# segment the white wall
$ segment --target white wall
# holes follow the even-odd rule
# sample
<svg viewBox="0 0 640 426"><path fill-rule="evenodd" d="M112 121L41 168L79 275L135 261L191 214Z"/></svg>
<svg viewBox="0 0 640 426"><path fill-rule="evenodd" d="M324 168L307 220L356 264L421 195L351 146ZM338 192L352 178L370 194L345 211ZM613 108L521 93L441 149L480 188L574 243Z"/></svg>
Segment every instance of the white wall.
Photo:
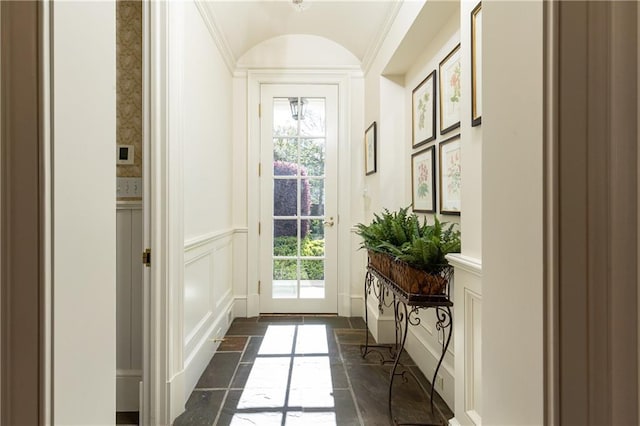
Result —
<svg viewBox="0 0 640 426"><path fill-rule="evenodd" d="M115 423L116 336L115 271L115 167L114 154L116 127L115 3L111 1L97 2L56 2L53 12L53 90L55 94L53 108L53 282L53 423L60 425L106 425Z"/></svg>
<svg viewBox="0 0 640 426"><path fill-rule="evenodd" d="M184 30L181 73L182 113L181 121L183 146L184 176L184 238L188 240L221 230L228 230L231 226L231 162L232 78L201 15L193 2L186 2L184 6Z"/></svg>
<svg viewBox="0 0 640 426"><path fill-rule="evenodd" d="M403 3L393 24L371 66L365 77L364 84L365 92L364 115L367 126L375 120L378 124L378 172L354 182L360 186L354 188L352 204L361 208L359 213L354 207L354 220L359 221L367 221L371 219L373 214L385 207L391 209L407 206L410 202L406 203L405 197L407 184L404 179L395 176L399 169L404 169L404 160L400 158L400 165L394 161L398 146L403 143L404 138L392 135L393 129L403 129L405 109L393 108L393 104L386 104L388 108L392 108L401 116L397 118L395 125L391 124L383 114L383 108L385 104L381 101L381 90L386 89L390 96L394 91L394 85L404 86L403 75L400 82L382 76L384 70L424 5L425 1L414 1ZM391 182L401 185L389 194L385 194L383 187L384 182ZM359 154L360 158L353 158L354 162L362 161L363 156L361 152L353 152L354 156ZM364 267L360 265L353 265L359 268L362 280L364 280ZM395 199L397 191L400 199ZM386 201L386 197L394 198ZM405 171L400 171L403 176Z"/></svg>
<svg viewBox="0 0 640 426"><path fill-rule="evenodd" d="M471 12L480 1L474 0L461 0L460 5L460 15L461 65L465 73L462 78L461 92L468 95L461 97L461 122L460 131L463 136L461 140L461 153L462 165L461 170L462 180L461 205L462 213L461 217L462 249L462 255L481 261L482 257L482 147L483 125L471 126L471 95L472 91L471 82Z"/></svg>
<svg viewBox="0 0 640 426"><path fill-rule="evenodd" d="M483 375L483 423L494 425L543 425L543 240L543 103L543 1L524 2L483 2L484 32L484 101L482 162L483 272L482 363Z"/></svg>
<svg viewBox="0 0 640 426"><path fill-rule="evenodd" d="M232 76L215 42L214 34L196 2L185 2L173 6L174 34L180 41L175 47L174 65L178 64L170 83L178 85L178 108L169 119L179 130L170 144L179 145L182 153L183 186L182 191L184 216L184 242L183 303L180 317L184 346L182 357L184 400L188 397L218 345L212 340L224 335L229 325L232 296L233 223L231 217L233 200L232 193ZM175 386L181 387L179 380Z"/></svg>

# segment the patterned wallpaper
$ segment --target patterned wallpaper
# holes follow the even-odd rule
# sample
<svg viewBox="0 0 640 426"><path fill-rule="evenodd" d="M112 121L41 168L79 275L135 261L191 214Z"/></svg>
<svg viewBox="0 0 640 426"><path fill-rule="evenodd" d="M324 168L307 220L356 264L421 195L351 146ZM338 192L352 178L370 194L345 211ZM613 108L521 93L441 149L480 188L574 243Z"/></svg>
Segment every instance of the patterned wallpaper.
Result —
<svg viewBox="0 0 640 426"><path fill-rule="evenodd" d="M117 165L117 177L142 177L142 171L142 19L142 0L118 0L116 8L117 18L116 28L117 60L117 145L134 145L134 165Z"/></svg>

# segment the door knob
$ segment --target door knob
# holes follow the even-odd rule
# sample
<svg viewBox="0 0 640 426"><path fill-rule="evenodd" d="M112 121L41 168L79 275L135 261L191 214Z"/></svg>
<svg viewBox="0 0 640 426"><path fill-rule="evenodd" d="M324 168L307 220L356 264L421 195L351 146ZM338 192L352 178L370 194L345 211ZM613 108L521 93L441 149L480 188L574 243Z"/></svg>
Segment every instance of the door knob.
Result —
<svg viewBox="0 0 640 426"><path fill-rule="evenodd" d="M324 221L324 226L326 226L330 227L334 226L334 222L333 217L328 218L330 219Z"/></svg>

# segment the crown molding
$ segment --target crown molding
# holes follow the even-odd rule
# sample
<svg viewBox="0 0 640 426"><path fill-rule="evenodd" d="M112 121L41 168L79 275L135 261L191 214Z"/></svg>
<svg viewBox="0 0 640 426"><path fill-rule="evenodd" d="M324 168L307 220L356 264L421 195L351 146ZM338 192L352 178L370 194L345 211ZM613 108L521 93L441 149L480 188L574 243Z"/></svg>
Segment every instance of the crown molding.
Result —
<svg viewBox="0 0 640 426"><path fill-rule="evenodd" d="M207 0L194 0L196 6L203 20L219 51L230 73L233 75L236 69L236 64L237 60L234 55L227 40L218 25L213 12L207 5Z"/></svg>
<svg viewBox="0 0 640 426"><path fill-rule="evenodd" d="M392 2L389 13L386 20L382 26L382 29L377 36L369 46L362 59L361 66L364 75L366 75L371 67L383 44L402 6L404 0L400 0Z"/></svg>

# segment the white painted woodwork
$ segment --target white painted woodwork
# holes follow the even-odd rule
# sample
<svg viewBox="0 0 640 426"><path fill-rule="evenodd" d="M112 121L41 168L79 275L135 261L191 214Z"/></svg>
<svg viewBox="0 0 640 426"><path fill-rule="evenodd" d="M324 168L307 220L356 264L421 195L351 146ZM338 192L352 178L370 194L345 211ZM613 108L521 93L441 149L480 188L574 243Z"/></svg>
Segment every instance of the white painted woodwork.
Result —
<svg viewBox="0 0 640 426"><path fill-rule="evenodd" d="M56 2L52 10L52 65L53 117L52 121L53 249L53 414L52 423L63 425L114 424L116 408L116 257L115 164L113 150L116 143L116 88L115 1L79 2Z"/></svg>
<svg viewBox="0 0 640 426"><path fill-rule="evenodd" d="M349 110L350 105L362 105L363 83L360 73L341 70L302 70L288 69L283 65L284 69L274 70L248 71L246 76L238 75L234 87L238 89L241 81L246 78L247 90L247 102L244 106L247 112L247 129L234 129L235 134L240 135L244 133L248 135L247 151L241 154L243 147L239 143L234 146L234 159L241 162L237 167L248 171L246 206L247 216L247 285L244 294L234 294L242 300L246 296L246 315L255 317L260 311L258 288L258 271L255 267L259 254L258 226L259 218L259 190L258 167L260 156L260 148L258 106L260 99L260 85L269 83L278 84L296 83L302 85L333 84L338 86L338 138L340 142L338 148L338 173L340 185L336 226L338 234L338 315L349 316L351 311L351 292L361 283L351 283L349 279L352 263L351 243L349 241L352 224L347 218L351 218L352 190L348 184L342 185L342 180L347 176L352 176L355 161L352 156L353 146L361 146L364 123L359 109ZM237 209L243 204L238 202Z"/></svg>
<svg viewBox="0 0 640 426"><path fill-rule="evenodd" d="M180 59L176 76L180 109L174 117L179 126L176 143L182 145L182 163L180 167L183 174L182 193L184 215L182 281L178 318L181 352L181 360L175 364L176 371L180 371L182 384L176 388L175 402L180 398L183 406L219 344L213 340L223 336L228 328L233 301L232 292L232 258L233 254L232 223L232 77L217 44L202 6L194 2L185 2L177 6L176 18L181 20L177 25L181 40L176 52Z"/></svg>
<svg viewBox="0 0 640 426"><path fill-rule="evenodd" d="M482 405L482 263L477 259L457 254L451 254L446 257L454 268L455 279L453 299L456 312L454 316L455 378L454 386L455 390L454 418L457 425L467 426L480 425L482 421L481 417Z"/></svg>
<svg viewBox="0 0 640 426"><path fill-rule="evenodd" d="M247 228L234 229L233 242L233 294L234 298L233 317L247 317L247 299L246 295L248 270L247 259Z"/></svg>
<svg viewBox="0 0 640 426"><path fill-rule="evenodd" d="M261 226L260 241L260 278L261 286L260 313L338 313L337 291L338 225L338 146L342 141L338 139L338 86L334 84L328 85L319 85L263 84L261 88L261 103L262 111L260 144L261 148L260 204L261 208L260 219ZM326 221L333 217L334 226L324 226L324 298L301 298L289 299L273 297L273 253L274 241L273 221L274 214L273 137L273 106L275 98L303 97L324 99L325 117L324 144L324 214L321 218Z"/></svg>
<svg viewBox="0 0 640 426"><path fill-rule="evenodd" d="M232 95L232 78L222 53L218 49L213 30L200 5L194 2L153 2L149 4L150 54L150 131L152 148L149 161L153 181L151 202L152 264L150 271L150 361L156 368L150 373L149 424L169 424L184 411L185 402L216 349L215 338L224 334L233 315L232 279L233 235L231 214L232 204L232 122L231 117Z"/></svg>
<svg viewBox="0 0 640 426"><path fill-rule="evenodd" d="M142 276L144 267L141 260L143 236L142 204L138 203L118 203L116 215L116 367L116 411L139 411L139 383L142 379L142 347L143 283Z"/></svg>
<svg viewBox="0 0 640 426"><path fill-rule="evenodd" d="M503 2L483 2L483 115L482 178L482 284L483 305L482 310L482 419L485 424L544 424L543 314L544 310L543 289L543 235L543 92L543 2L537 0L523 3ZM509 58L509 71L505 73L505 53Z"/></svg>
<svg viewBox="0 0 640 426"><path fill-rule="evenodd" d="M228 230L212 234L188 241L184 249L185 262L184 331L184 358L185 402L209 362L219 343L213 341L224 336L233 318L233 298L231 281L233 246L233 230Z"/></svg>

